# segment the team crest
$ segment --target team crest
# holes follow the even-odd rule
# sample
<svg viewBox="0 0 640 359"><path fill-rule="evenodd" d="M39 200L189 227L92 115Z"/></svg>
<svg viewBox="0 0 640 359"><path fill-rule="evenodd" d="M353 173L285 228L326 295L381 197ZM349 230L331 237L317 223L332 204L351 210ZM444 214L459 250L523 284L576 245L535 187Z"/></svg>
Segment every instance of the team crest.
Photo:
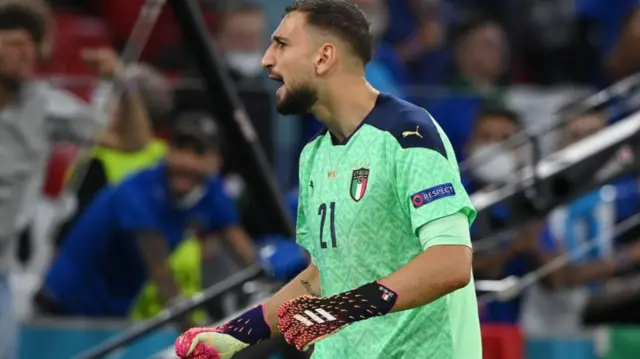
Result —
<svg viewBox="0 0 640 359"><path fill-rule="evenodd" d="M352 178L350 188L350 195L353 200L357 202L363 197L366 191L370 169L366 168L360 168L352 171Z"/></svg>

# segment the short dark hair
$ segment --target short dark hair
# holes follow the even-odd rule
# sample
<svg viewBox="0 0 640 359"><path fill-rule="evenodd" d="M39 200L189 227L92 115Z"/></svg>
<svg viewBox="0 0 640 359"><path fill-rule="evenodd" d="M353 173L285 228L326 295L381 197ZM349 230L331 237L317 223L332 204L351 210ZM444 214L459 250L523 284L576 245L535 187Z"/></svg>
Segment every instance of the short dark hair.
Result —
<svg viewBox="0 0 640 359"><path fill-rule="evenodd" d="M464 40L473 32L487 25L500 25L498 21L483 12L477 11L473 11L464 15L453 27L450 41L455 45L459 45Z"/></svg>
<svg viewBox="0 0 640 359"><path fill-rule="evenodd" d="M329 31L348 43L359 58L366 64L370 61L373 55L373 39L370 32L369 23L364 14L357 5L347 0L297 0L285 9L285 15L294 12L301 12L307 15L307 23L322 30Z"/></svg>
<svg viewBox="0 0 640 359"><path fill-rule="evenodd" d="M0 3L0 30L11 30L22 29L28 31L34 42L40 46L45 42L47 36L49 16L48 9L45 5L41 5L35 1L5 1Z"/></svg>
<svg viewBox="0 0 640 359"><path fill-rule="evenodd" d="M511 110L504 106L496 105L486 105L480 109L476 116L476 125L480 123L484 119L490 117L498 117L503 118L513 123L517 128L521 128L521 121L520 116L516 112Z"/></svg>

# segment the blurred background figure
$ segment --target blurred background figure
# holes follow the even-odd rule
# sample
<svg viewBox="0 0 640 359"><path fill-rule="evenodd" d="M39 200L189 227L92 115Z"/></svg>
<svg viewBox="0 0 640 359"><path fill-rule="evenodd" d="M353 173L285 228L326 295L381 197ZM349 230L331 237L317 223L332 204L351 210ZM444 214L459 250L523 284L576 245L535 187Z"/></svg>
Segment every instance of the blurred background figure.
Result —
<svg viewBox="0 0 640 359"><path fill-rule="evenodd" d="M243 2L226 10L225 15L221 23L218 38L218 42L231 72L232 77L238 81L254 81L266 78L261 66L262 53L266 43L267 26L265 17L262 6L256 2Z"/></svg>
<svg viewBox="0 0 640 359"><path fill-rule="evenodd" d="M365 75L369 82L380 91L402 97L406 96L402 88L410 84L407 70L402 60L396 52L393 46L384 39L384 34L388 27L389 19L389 15L383 0L354 0L365 14L370 24L370 29L373 40L376 44L374 56L365 69Z"/></svg>
<svg viewBox="0 0 640 359"><path fill-rule="evenodd" d="M56 141L69 141L85 145L95 139L99 131L107 122L103 116L68 93L54 89L36 78L36 67L39 59L44 58L49 54L52 44L52 20L49 8L43 2L31 1L0 1L0 104L4 108L0 124L3 128L0 140L2 163L0 175L3 196L0 207L2 222L0 232L1 281L0 308L2 320L0 324L7 335L0 344L0 351L4 357L12 358L16 357L17 329L11 295L8 289L8 273L15 258L15 249L20 232L26 229L32 220L35 211L34 204L42 187L49 152ZM140 105L133 90L125 95L132 105L122 114L124 118L120 128L114 128L97 141L125 150L140 146L143 133L127 126L147 122L145 110ZM109 59L102 53L87 54L86 60L92 64L100 77L118 82L125 81L118 58Z"/></svg>
<svg viewBox="0 0 640 359"><path fill-rule="evenodd" d="M61 226L55 242L57 247L62 244L62 239L66 236L69 227L100 190L107 185L117 184L127 176L137 171L154 165L163 158L166 153L166 146L163 140L156 136L161 136L166 131L173 108L173 90L171 85L163 75L149 65L137 65L130 68L131 77L130 84L136 86L139 98L135 101L142 101L148 114L148 120L137 122L137 128L126 128L127 124L123 112L128 111L129 103L115 99L106 99L109 103L109 114L111 118L111 125L108 139L113 145L122 142L121 132L127 131L139 134L139 142L136 147L125 150L112 145L105 141L94 146L69 174L70 181L66 186L72 190L75 207L67 220ZM117 56L111 49L100 49L110 61L119 61ZM114 131L119 127L124 127L122 131Z"/></svg>
<svg viewBox="0 0 640 359"><path fill-rule="evenodd" d="M470 139L465 148L470 168L468 172L463 169L463 182L467 190L471 193L487 188L494 188L509 181L513 174L523 166L520 153L505 144L523 127L518 114L504 107L488 106L480 110L475 120ZM489 241L475 243L476 249L473 266L476 279L500 279L512 276L521 277L535 268L535 236L531 234L529 228L518 233L509 235L500 233L509 228L509 208L505 205L498 205L491 208L489 215L478 218L472 228L472 239L477 240L492 237ZM481 308L481 319L483 322L517 324L520 316L520 297L506 302L493 302Z"/></svg>
<svg viewBox="0 0 640 359"><path fill-rule="evenodd" d="M210 235L220 232L247 265L254 263L256 256L249 238L238 222L238 216L229 197L225 193L218 172L221 165L220 148L221 136L217 124L209 117L195 113L186 115L177 120L170 143L170 149L162 164L134 175L117 186L103 188L73 225L64 241L60 252L46 276L43 289L36 294L35 302L42 314L76 316L107 317L126 317L135 306L134 302L147 279L155 285L162 305L170 305L182 296L179 280L172 272L170 258L173 251L180 251L180 245L185 240L198 238L211 240ZM197 325L190 321L184 321L185 327ZM200 288L195 288L190 294L195 294Z"/></svg>
<svg viewBox="0 0 640 359"><path fill-rule="evenodd" d="M452 44L454 48L455 73L450 81L452 93L445 93L426 105L431 114L436 118L449 137L456 151L457 158L461 161L466 158L461 150L469 137L473 122L477 112L484 104L498 104L502 103L503 88L502 77L505 73L508 63L508 46L504 32L500 24L488 17L478 14L473 14L461 21L454 31Z"/></svg>
<svg viewBox="0 0 640 359"><path fill-rule="evenodd" d="M475 165L470 169L470 173L465 173L468 189L475 191L486 186L498 184L508 181L509 177L521 166L519 154L515 151L508 147L500 148L500 144L516 135L522 127L518 114L508 109L495 106L489 106L480 110L475 119L472 132L469 140L464 148L467 158L475 164L481 163L485 166Z"/></svg>
<svg viewBox="0 0 640 359"><path fill-rule="evenodd" d="M636 178L625 178L614 183L599 188L551 212L538 240L539 257L543 265L561 256L569 257L571 263L551 273L545 281L531 288L526 297L523 308L523 328L529 335L557 335L578 337L591 335L581 324L583 312L591 293L602 288L604 281L633 267L640 262L640 243L636 242L628 246L621 245L619 236L615 234L616 225L637 213L640 209L640 200ZM567 119L562 129L559 147L566 148L600 131L607 125L608 119L603 109L596 108L574 116Z"/></svg>

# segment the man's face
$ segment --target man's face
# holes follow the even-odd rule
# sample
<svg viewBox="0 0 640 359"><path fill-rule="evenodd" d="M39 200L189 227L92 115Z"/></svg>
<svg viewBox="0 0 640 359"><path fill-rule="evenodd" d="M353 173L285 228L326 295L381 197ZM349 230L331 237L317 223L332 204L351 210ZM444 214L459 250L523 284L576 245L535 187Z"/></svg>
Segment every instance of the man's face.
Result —
<svg viewBox="0 0 640 359"><path fill-rule="evenodd" d="M504 70L507 49L505 35L502 29L496 24L487 24L471 32L462 45L461 61L473 61L477 71L491 77L495 77L501 75Z"/></svg>
<svg viewBox="0 0 640 359"><path fill-rule="evenodd" d="M306 21L305 15L299 12L292 12L284 17L272 37L272 42L264 54L261 65L268 70L271 79L278 81L282 84L276 93L276 108L281 114L290 115L308 113L317 100L317 92L314 81L316 75L314 62L316 54Z"/></svg>
<svg viewBox="0 0 640 359"><path fill-rule="evenodd" d="M480 119L478 123L472 138L472 143L471 150L480 147L499 143L508 139L515 135L517 132L517 127L514 122L507 118L491 115L493 116L486 116Z"/></svg>
<svg viewBox="0 0 640 359"><path fill-rule="evenodd" d="M166 158L168 181L170 189L175 196L183 196L202 185L209 179L217 174L219 170L221 161L219 151L210 149L191 143L185 143L181 140L173 144Z"/></svg>
<svg viewBox="0 0 640 359"><path fill-rule="evenodd" d="M34 73L37 60L37 51L36 44L30 34L27 30L16 29L14 30L0 30L0 76L3 80L13 82L17 84L34 76Z"/></svg>
<svg viewBox="0 0 640 359"><path fill-rule="evenodd" d="M263 38L266 26L266 21L264 15L259 12L237 12L228 14L223 25L220 37L220 43L225 52L243 52L262 51L263 47Z"/></svg>
<svg viewBox="0 0 640 359"><path fill-rule="evenodd" d="M570 145L594 134L603 129L607 125L606 116L602 113L589 113L572 118L565 124L562 143L562 147Z"/></svg>
<svg viewBox="0 0 640 359"><path fill-rule="evenodd" d="M502 116L494 115L486 115L479 118L468 149L468 155L473 165L469 168L471 177L479 183L487 185L500 183L510 178L520 166L518 152L512 149L496 146L500 143L510 138L516 134L517 130L516 124L510 119Z"/></svg>

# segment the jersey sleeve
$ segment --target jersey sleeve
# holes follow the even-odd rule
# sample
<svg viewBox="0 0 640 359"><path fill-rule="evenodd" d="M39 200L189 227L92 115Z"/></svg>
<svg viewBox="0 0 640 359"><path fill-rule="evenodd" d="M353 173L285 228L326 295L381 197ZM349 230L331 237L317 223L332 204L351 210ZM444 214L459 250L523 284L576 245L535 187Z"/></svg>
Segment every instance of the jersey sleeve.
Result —
<svg viewBox="0 0 640 359"><path fill-rule="evenodd" d="M469 230L466 228L468 225L468 217L460 211L455 214L437 219L424 225L419 228L419 239L424 250L437 245L459 245L471 247L471 239Z"/></svg>
<svg viewBox="0 0 640 359"><path fill-rule="evenodd" d="M424 146L414 146L410 147L400 147L397 151L395 163L395 174L397 195L401 205L410 218L413 232L417 234L420 227L434 220L452 215L458 212L464 213L470 225L475 218L476 212L466 191L462 184L457 166L453 164L440 152Z"/></svg>

